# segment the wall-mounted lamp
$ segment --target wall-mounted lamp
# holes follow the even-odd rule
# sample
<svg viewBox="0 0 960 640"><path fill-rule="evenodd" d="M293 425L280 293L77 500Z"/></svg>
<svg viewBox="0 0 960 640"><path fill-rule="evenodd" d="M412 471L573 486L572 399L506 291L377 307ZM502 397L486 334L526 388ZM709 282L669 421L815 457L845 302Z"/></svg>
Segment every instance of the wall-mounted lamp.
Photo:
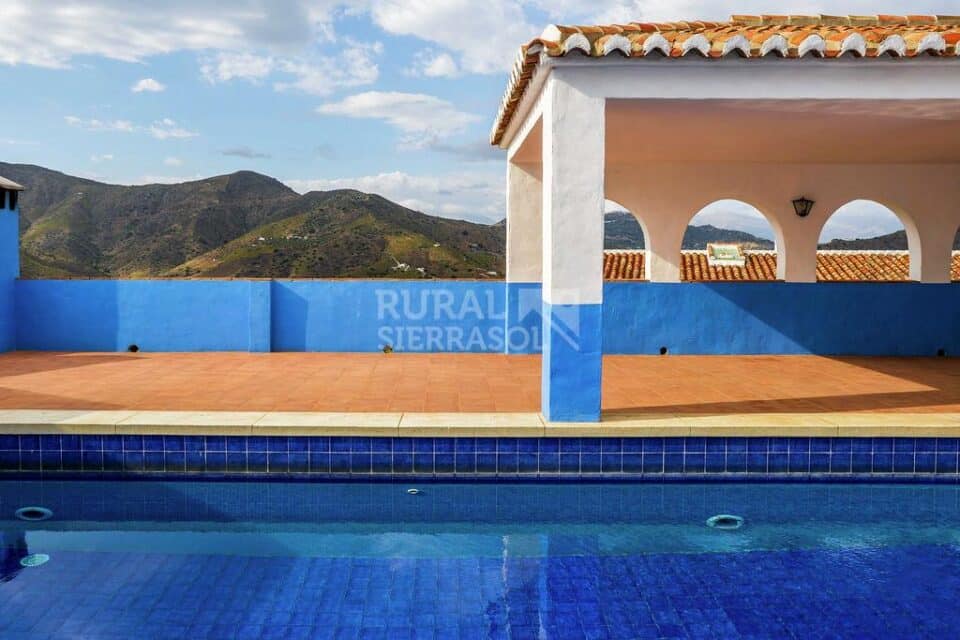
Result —
<svg viewBox="0 0 960 640"><path fill-rule="evenodd" d="M810 213L815 202L805 197L801 197L793 200L792 203L796 213L800 217L807 217Z"/></svg>

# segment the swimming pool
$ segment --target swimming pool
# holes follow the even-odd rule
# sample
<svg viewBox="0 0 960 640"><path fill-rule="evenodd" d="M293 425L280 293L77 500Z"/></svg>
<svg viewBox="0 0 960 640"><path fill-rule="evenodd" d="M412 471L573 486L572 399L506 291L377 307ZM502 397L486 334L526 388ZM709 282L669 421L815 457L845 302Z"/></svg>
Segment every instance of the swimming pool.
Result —
<svg viewBox="0 0 960 640"><path fill-rule="evenodd" d="M0 481L0 638L520 638L786 638L955 637L955 599L960 587L960 488L950 485L704 484L422 484L415 495L398 483L308 483ZM731 532L708 528L705 520L719 513L744 517L744 526ZM54 517L37 523L15 519L14 512L25 505L50 508ZM50 556L45 565L22 567L21 559L38 554Z"/></svg>

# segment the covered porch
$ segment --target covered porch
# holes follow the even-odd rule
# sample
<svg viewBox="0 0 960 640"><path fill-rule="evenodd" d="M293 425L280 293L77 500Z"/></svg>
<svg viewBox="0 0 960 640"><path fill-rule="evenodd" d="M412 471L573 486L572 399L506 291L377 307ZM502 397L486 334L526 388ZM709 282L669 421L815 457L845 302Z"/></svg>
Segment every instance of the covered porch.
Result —
<svg viewBox="0 0 960 640"><path fill-rule="evenodd" d="M776 279L791 286L791 301L800 309L821 298L807 295L817 282L817 241L830 214L853 200L868 199L890 208L903 222L909 245L909 280L942 288L938 295L956 298L956 287L950 288L951 249L960 221L960 100L956 29L934 16L910 24L902 34L884 26L883 18L861 24L849 17L839 26L820 17L737 17L725 24L613 25L602 27L551 27L522 51L492 134L492 142L506 150L508 162L507 269L508 291L541 284L543 301L542 413L551 421L597 421L603 411L616 410L616 360L602 356L615 327L604 326L604 201L613 200L633 213L644 231L646 252L643 278L653 283L680 283L682 263L681 242L690 219L707 204L733 198L754 205L770 222L776 245ZM722 385L713 363L687 375L649 360L635 360L630 373L635 394L656 399L658 386ZM683 307L636 309L658 327L685 320L669 314L703 312L695 301ZM799 380L786 369L773 365L763 386L788 388ZM736 327L718 326L716 339L736 342ZM797 207L800 199L812 203L812 208ZM883 407L882 393L870 400ZM890 330L909 330L909 321ZM816 310L829 318L831 308Z"/></svg>

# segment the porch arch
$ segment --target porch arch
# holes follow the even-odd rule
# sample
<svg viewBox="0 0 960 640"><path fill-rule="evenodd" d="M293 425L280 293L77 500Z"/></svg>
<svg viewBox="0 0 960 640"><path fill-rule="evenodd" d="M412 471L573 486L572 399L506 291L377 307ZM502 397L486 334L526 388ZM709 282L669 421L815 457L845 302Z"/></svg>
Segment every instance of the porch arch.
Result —
<svg viewBox="0 0 960 640"><path fill-rule="evenodd" d="M780 264L780 250L784 245L782 229L775 217L766 214L753 204L737 198L721 198L713 201L700 208L688 221L681 239L681 280L690 281L722 279L727 280L771 280L782 279ZM747 252L745 266L741 268L726 267L720 268L709 268L705 254L701 256L689 251L704 251L708 242L714 242L717 234L709 232L699 237L692 229L707 225L730 232L728 243L741 245ZM773 254L772 265L769 255ZM748 235L758 239L751 240Z"/></svg>
<svg viewBox="0 0 960 640"><path fill-rule="evenodd" d="M869 198L856 198L848 201L833 210L821 223L818 235L817 281L840 279L868 281L920 280L919 267L921 263L921 241L919 232L912 218L903 208L886 204L878 200ZM837 252L855 252L863 254L863 258L854 263L848 258L841 260ZM868 247L858 241L869 240L881 238ZM873 229L863 226L868 222L873 225Z"/></svg>

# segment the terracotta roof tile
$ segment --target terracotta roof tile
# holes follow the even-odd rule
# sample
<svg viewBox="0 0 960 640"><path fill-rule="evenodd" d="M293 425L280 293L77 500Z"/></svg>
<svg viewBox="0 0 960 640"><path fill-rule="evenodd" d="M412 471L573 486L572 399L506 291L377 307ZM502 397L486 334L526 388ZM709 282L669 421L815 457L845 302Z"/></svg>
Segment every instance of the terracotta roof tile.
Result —
<svg viewBox="0 0 960 640"><path fill-rule="evenodd" d="M819 281L837 282L842 281L906 281L909 276L909 255L904 251L853 252L839 251L820 251L817 258L817 277ZM771 281L776 279L776 254L772 252L747 252L745 267L712 267L708 265L706 253L701 251L683 251L681 265L681 281ZM604 254L604 278L609 281L643 280L645 276L644 251L609 251ZM953 252L950 277L954 281L960 281L960 252Z"/></svg>
<svg viewBox="0 0 960 640"><path fill-rule="evenodd" d="M491 144L499 144L543 56L559 58L573 51L598 59L615 53L630 58L657 54L677 58L692 54L714 59L734 55L753 58L774 55L787 58L801 58L808 54L826 58L836 58L848 54L858 57L877 57L883 55L914 57L923 54L946 56L960 56L960 16L906 15L888 15L866 16L735 15L727 22L692 21L584 26L550 25L540 37L521 47L491 135Z"/></svg>

